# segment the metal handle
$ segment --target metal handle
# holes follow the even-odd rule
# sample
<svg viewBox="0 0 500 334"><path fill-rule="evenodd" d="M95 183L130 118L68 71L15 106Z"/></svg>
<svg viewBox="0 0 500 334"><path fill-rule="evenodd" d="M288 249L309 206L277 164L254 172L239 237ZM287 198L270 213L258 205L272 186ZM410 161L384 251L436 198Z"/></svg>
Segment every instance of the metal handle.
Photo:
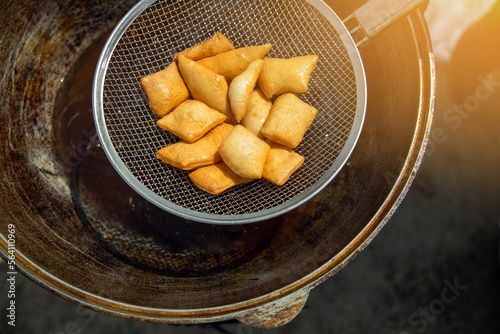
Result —
<svg viewBox="0 0 500 334"><path fill-rule="evenodd" d="M244 324L252 327L268 329L282 326L289 322L298 315L304 306L309 295L310 288L306 287L278 300L243 313L235 318Z"/></svg>
<svg viewBox="0 0 500 334"><path fill-rule="evenodd" d="M417 7L425 3L427 0L371 0L355 11L344 20L345 25L352 25L351 21L355 21L354 26L350 31L351 35L362 32L361 37L357 42L358 46L362 44L389 25L397 20Z"/></svg>

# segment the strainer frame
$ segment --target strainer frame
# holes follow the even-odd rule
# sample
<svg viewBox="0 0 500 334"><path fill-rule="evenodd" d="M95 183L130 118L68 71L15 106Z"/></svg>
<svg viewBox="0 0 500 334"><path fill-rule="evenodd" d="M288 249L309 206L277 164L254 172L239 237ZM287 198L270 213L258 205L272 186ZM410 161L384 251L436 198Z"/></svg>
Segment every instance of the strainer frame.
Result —
<svg viewBox="0 0 500 334"><path fill-rule="evenodd" d="M160 196L148 188L135 177L119 156L113 144L108 132L104 114L103 101L104 84L108 66L116 46L127 29L141 13L158 0L141 0L119 22L110 35L99 58L96 68L93 85L92 98L92 106L95 124L101 146L112 165L125 182L130 186L140 195L153 204L169 212L185 219L205 223L226 225L251 223L273 218L284 214L298 207L308 201L319 193L331 182L346 163L358 141L364 121L367 101L367 86L363 63L356 44L342 21L332 9L321 0L303 0L318 10L327 20L337 32L339 38L343 43L349 56L353 70L357 95L355 112L349 136L335 161L340 161L339 165L335 164L311 186L296 196L282 204L262 211L244 214L232 215L223 215L200 212L177 205Z"/></svg>

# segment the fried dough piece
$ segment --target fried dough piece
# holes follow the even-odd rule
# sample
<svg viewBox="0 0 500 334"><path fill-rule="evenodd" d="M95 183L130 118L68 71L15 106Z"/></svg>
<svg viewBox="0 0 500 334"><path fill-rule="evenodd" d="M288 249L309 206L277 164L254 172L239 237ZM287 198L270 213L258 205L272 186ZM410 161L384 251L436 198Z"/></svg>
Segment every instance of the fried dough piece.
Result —
<svg viewBox="0 0 500 334"><path fill-rule="evenodd" d="M242 178L231 170L225 163L221 162L214 165L203 167L192 172L188 175L197 187L213 195L217 195L237 185L253 181L253 179Z"/></svg>
<svg viewBox="0 0 500 334"><path fill-rule="evenodd" d="M193 100L186 100L178 106L170 113L165 116L156 122L159 127L172 133L188 143L192 143L199 139L214 127L224 122L227 117L218 111L210 107L201 101Z"/></svg>
<svg viewBox="0 0 500 334"><path fill-rule="evenodd" d="M228 93L228 85L223 76L216 73L201 65L196 62L189 59L182 55L179 55L178 59L180 71L193 98L202 102L226 115L228 123L234 122L234 117L231 111Z"/></svg>
<svg viewBox="0 0 500 334"><path fill-rule="evenodd" d="M224 35L220 33L216 33L214 36L190 48L180 52L174 56L174 60L177 60L179 55L182 55L194 61L213 56L222 53L235 49L235 48L231 43Z"/></svg>
<svg viewBox="0 0 500 334"><path fill-rule="evenodd" d="M268 116L272 106L272 102L266 98L264 94L260 89L255 89L250 95L247 110L240 124L245 127L260 138L265 139L261 132L261 130Z"/></svg>
<svg viewBox="0 0 500 334"><path fill-rule="evenodd" d="M303 164L305 158L289 148L279 144L271 143L271 147L263 172L263 177L267 180L279 186L285 184L293 173Z"/></svg>
<svg viewBox="0 0 500 334"><path fill-rule="evenodd" d="M226 78L227 82L231 82L234 78L243 72L248 66L252 62L257 59L262 59L268 53L272 46L271 44L264 44L266 45L244 47L229 51L215 56L202 59L198 61L198 63L217 73L222 75Z"/></svg>
<svg viewBox="0 0 500 334"><path fill-rule="evenodd" d="M307 92L310 76L318 61L318 56L314 55L309 55L286 59L268 58L269 57L264 58L264 64L258 81L260 87L265 94L267 98L271 99L275 95L289 92L294 93L303 93Z"/></svg>
<svg viewBox="0 0 500 334"><path fill-rule="evenodd" d="M220 146L218 151L223 160L233 172L244 178L254 179L258 179L262 178L262 173L270 148L269 144L260 139L246 128L241 125L236 125L233 129L227 136Z"/></svg>
<svg viewBox="0 0 500 334"><path fill-rule="evenodd" d="M302 101L294 93L287 93L278 97L274 102L268 117L262 129L262 134L268 139L293 149L297 147L302 140L305 133L312 123L317 113L317 109Z"/></svg>
<svg viewBox="0 0 500 334"><path fill-rule="evenodd" d="M158 117L162 117L166 115L178 105L190 97L190 93L183 80L180 74L177 66L175 62L173 62L163 70L142 78L140 79L140 83L146 93L148 100L153 111Z"/></svg>
<svg viewBox="0 0 500 334"><path fill-rule="evenodd" d="M185 170L190 170L220 162L222 159L218 152L218 149L220 145L233 128L233 126L227 123L223 123L213 129L200 139L194 143L180 142L170 145L158 151L156 157L166 163L178 168Z"/></svg>
<svg viewBox="0 0 500 334"><path fill-rule="evenodd" d="M229 87L229 96L231 108L237 122L240 123L246 112L251 92L253 91L263 65L263 59L258 59L249 64L249 65L245 71L233 79Z"/></svg>

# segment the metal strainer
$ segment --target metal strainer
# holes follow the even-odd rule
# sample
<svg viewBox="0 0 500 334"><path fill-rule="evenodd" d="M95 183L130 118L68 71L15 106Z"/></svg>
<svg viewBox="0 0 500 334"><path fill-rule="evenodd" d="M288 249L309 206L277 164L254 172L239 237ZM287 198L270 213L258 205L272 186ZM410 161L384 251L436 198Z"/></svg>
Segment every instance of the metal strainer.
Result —
<svg viewBox="0 0 500 334"><path fill-rule="evenodd" d="M218 224L241 224L272 218L295 208L315 195L331 181L345 163L353 149L361 130L366 106L366 86L362 63L355 44L342 22L326 4L319 0L235 0L231 1L221 0L195 1L148 0L139 2L121 21L110 36L99 61L94 82L93 103L95 121L101 144L114 167L127 183L149 201L170 212L187 219ZM175 54L211 37L218 32L223 33L237 48L268 43L274 44L268 57L285 58L313 54L319 55L319 61L311 77L308 92L298 96L318 110L317 116L296 152L305 157L305 162L284 186L278 187L263 179L235 187L215 197L197 188L191 181L186 172L168 165L155 158L157 150L180 140L156 125L157 119L139 82L140 78L161 70L171 63Z"/></svg>

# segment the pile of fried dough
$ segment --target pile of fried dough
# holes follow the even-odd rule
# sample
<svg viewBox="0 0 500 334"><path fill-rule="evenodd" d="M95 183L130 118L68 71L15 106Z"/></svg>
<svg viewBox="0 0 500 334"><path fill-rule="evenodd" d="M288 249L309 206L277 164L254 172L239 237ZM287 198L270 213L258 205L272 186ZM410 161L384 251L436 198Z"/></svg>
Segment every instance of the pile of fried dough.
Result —
<svg viewBox="0 0 500 334"><path fill-rule="evenodd" d="M217 33L211 38L175 55L173 63L161 71L140 79L140 83L146 93L151 108L159 118L157 125L179 137L181 141L163 148L157 152L156 157L166 163L183 170L193 171L188 175L196 186L213 195L219 194L236 185L263 178L279 186L283 185L304 162L304 157L293 151L301 142L317 114L317 110L297 97L296 93L306 93L310 76L318 61L316 54L284 59L265 57L271 48L272 44L235 48L224 35ZM271 103L273 96L278 97Z"/></svg>

